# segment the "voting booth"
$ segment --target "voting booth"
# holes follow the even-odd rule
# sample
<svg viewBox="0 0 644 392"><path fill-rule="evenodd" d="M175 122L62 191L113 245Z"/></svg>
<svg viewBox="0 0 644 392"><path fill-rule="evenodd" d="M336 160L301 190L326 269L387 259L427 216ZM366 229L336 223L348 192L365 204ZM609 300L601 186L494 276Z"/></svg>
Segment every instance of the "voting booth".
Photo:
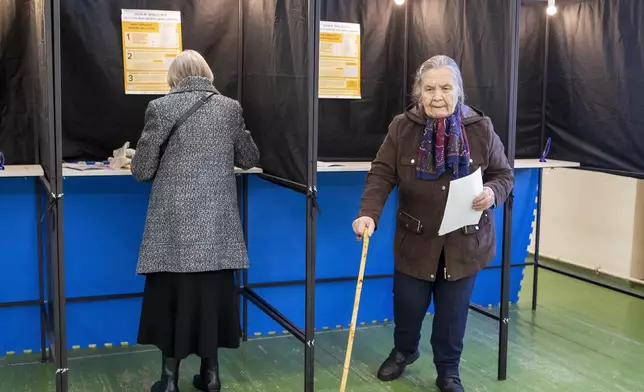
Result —
<svg viewBox="0 0 644 392"><path fill-rule="evenodd" d="M171 59L186 48L200 51L212 67L218 91L241 102L247 125L263 155L260 167L237 172L242 215L252 267L238 275L244 339L289 334L303 342L303 391L314 391L315 332L349 327L361 247L351 229L368 169L392 118L408 106L415 71L424 60L440 52L454 58L462 69L467 102L489 115L515 169L516 185L512 199L496 209L498 257L478 277L470 308L499 323L499 380L506 379L510 303L517 303L527 259L542 169L582 166L610 171L613 160L587 158L607 144L619 142L594 138L585 152L569 143L583 131L557 107L561 95L571 97L573 92L561 90L561 79L578 71L571 68L556 74L570 31L571 17L550 20L543 2L392 1L326 0L248 0L79 2L70 0L33 1L20 15L28 40L16 44L25 64L10 64L3 55L2 69L18 68L25 78L9 78L11 88L1 91L0 103L11 108L11 122L3 117L0 129L0 151L4 152L5 168L0 173L0 212L3 222L11 222L0 239L0 319L11 321L0 326L0 355L38 352L55 367L56 391L66 391L74 368L67 363L68 351L135 345L144 279L134 273L151 186L135 182L127 168L110 168L107 160L128 141L135 148L149 101L169 91L164 78ZM397 197L394 191L386 205L377 235L372 239L359 316L359 325L392 323L392 245ZM641 174L644 165L634 162L619 164ZM571 98L571 118L584 111ZM568 15L587 6L570 4ZM548 144L552 145L549 157L541 157ZM556 43L548 58L548 42Z"/></svg>

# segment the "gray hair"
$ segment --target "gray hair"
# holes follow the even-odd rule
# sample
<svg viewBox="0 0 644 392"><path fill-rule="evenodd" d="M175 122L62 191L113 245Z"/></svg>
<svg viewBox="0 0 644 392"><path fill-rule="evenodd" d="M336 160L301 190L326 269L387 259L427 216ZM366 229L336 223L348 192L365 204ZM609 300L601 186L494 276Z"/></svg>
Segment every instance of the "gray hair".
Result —
<svg viewBox="0 0 644 392"><path fill-rule="evenodd" d="M432 69L447 68L452 72L458 93L458 102L463 104L465 99L462 77L460 69L453 59L444 55L436 55L425 61L419 68L416 74L414 83L412 89L412 96L415 101L419 103L422 92L422 78L425 72Z"/></svg>
<svg viewBox="0 0 644 392"><path fill-rule="evenodd" d="M172 88L176 87L184 78L194 76L207 78L212 82L214 78L211 68L201 54L193 50L185 50L176 57L172 62L168 70L167 79L168 85Z"/></svg>

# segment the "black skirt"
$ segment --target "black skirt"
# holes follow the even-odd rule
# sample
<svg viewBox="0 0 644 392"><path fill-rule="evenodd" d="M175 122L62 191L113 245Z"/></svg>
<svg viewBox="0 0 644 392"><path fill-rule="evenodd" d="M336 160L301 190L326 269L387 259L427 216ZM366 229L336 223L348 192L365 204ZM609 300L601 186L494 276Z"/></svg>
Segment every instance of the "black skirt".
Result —
<svg viewBox="0 0 644 392"><path fill-rule="evenodd" d="M219 348L237 348L240 344L239 303L236 293L236 288L233 270L220 271L197 273L155 273L146 275L145 285L138 338L138 344L157 346L166 357L183 359L192 354L205 358L215 358Z"/></svg>

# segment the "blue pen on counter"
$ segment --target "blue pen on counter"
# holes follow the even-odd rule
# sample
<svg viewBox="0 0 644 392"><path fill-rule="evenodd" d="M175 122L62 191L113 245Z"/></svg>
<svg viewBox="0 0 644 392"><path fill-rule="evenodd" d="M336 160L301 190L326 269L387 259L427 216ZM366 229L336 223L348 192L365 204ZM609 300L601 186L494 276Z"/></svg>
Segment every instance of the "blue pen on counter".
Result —
<svg viewBox="0 0 644 392"><path fill-rule="evenodd" d="M546 158L548 155L550 150L551 144L551 137L548 137L545 145L544 150L539 160L541 162L546 162Z"/></svg>

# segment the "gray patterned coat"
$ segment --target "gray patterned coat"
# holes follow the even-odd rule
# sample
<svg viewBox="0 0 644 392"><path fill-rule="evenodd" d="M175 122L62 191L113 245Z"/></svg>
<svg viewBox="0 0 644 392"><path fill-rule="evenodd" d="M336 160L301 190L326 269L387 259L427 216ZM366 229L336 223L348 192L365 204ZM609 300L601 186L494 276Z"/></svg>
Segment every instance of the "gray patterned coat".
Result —
<svg viewBox="0 0 644 392"><path fill-rule="evenodd" d="M145 127L136 146L136 153L132 161L132 174L138 180L144 182L153 181L137 269L138 274L161 272L188 273L229 269L248 268L248 259L239 215L234 165L246 170L256 166L259 159L259 152L250 134L245 128L241 106L237 101L218 94L214 96L179 127L168 143L164 154L160 156L160 147L167 138L174 123L200 98L217 91L207 78L190 77L185 79L167 95L150 102L145 114Z"/></svg>

